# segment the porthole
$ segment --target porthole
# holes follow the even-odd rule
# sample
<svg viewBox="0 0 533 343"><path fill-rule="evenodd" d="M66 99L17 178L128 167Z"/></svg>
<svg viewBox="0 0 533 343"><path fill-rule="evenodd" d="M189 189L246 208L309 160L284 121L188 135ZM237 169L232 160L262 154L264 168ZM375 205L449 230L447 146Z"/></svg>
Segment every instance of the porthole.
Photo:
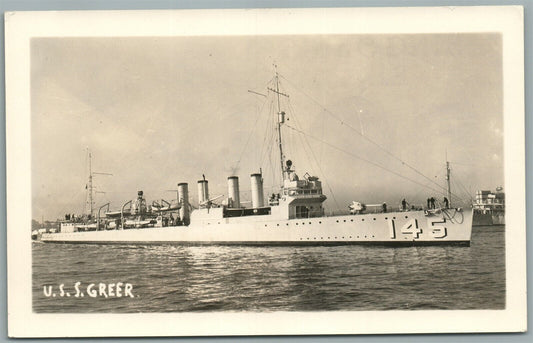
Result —
<svg viewBox="0 0 533 343"><path fill-rule="evenodd" d="M296 225L299 225L297 222Z"/></svg>
<svg viewBox="0 0 533 343"><path fill-rule="evenodd" d="M374 222L376 219L377 218L373 218Z"/></svg>
<svg viewBox="0 0 533 343"><path fill-rule="evenodd" d="M339 223L339 220L336 220L337 223Z"/></svg>
<svg viewBox="0 0 533 343"><path fill-rule="evenodd" d="M267 224L265 224L265 227L267 227Z"/></svg>
<svg viewBox="0 0 533 343"><path fill-rule="evenodd" d="M355 220L351 219L351 223L352 222Z"/></svg>
<svg viewBox="0 0 533 343"><path fill-rule="evenodd" d="M385 220L389 219L387 218L389 217L385 217Z"/></svg>
<svg viewBox="0 0 533 343"><path fill-rule="evenodd" d="M346 220L343 221L346 222Z"/></svg>
<svg viewBox="0 0 533 343"><path fill-rule="evenodd" d="M302 222L302 225L305 225L305 222Z"/></svg>
<svg viewBox="0 0 533 343"><path fill-rule="evenodd" d="M362 221L366 220L364 219L363 217Z"/></svg>
<svg viewBox="0 0 533 343"><path fill-rule="evenodd" d="M372 239L373 238L376 236L372 235Z"/></svg>
<svg viewBox="0 0 533 343"><path fill-rule="evenodd" d="M396 219L396 217L393 217L393 219Z"/></svg>
<svg viewBox="0 0 533 343"><path fill-rule="evenodd" d="M279 223L276 225L279 226Z"/></svg>
<svg viewBox="0 0 533 343"><path fill-rule="evenodd" d="M286 223L286 226L289 226L289 223Z"/></svg>
<svg viewBox="0 0 533 343"><path fill-rule="evenodd" d="M320 224L323 222L319 221L319 225Z"/></svg>
<svg viewBox="0 0 533 343"><path fill-rule="evenodd" d="M330 239L330 237L327 238Z"/></svg>
<svg viewBox="0 0 533 343"><path fill-rule="evenodd" d="M408 216L405 216L405 218L408 218Z"/></svg>
<svg viewBox="0 0 533 343"><path fill-rule="evenodd" d="M314 240L316 240L316 237L314 237Z"/></svg>
<svg viewBox="0 0 533 343"><path fill-rule="evenodd" d="M336 239L337 239L336 235L335 238Z"/></svg>
<svg viewBox="0 0 533 343"><path fill-rule="evenodd" d="M349 236L350 240L352 237L353 236Z"/></svg>
<svg viewBox="0 0 533 343"><path fill-rule="evenodd" d="M313 222L309 222L309 225L313 224L311 223Z"/></svg>

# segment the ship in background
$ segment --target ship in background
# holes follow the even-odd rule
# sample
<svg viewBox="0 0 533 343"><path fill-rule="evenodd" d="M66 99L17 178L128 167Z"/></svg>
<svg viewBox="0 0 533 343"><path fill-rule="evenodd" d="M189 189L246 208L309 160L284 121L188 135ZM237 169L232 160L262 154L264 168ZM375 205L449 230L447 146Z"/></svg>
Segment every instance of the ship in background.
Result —
<svg viewBox="0 0 533 343"><path fill-rule="evenodd" d="M312 245L367 244L392 245L456 244L470 245L472 225L472 210L453 207L451 203L426 209L412 208L391 211L384 207L382 211L377 213L360 212L356 214L326 216L323 205L326 200L320 179L308 173L298 175L293 161L285 157L281 130L286 124L286 114L281 106L280 96L289 97L280 91L278 74L276 70L272 86L267 88L269 94L277 98L277 112L270 114L276 117L276 125L281 183L277 192L265 197L262 171L250 173L251 206L244 206L245 202L240 200L239 177L233 174L227 178L228 191L226 200L220 205L209 194L208 181L204 176L197 181L198 201L196 209L190 204L188 183L178 183L177 198L172 201L161 200L148 205L141 190L136 198L123 204L119 210L109 211L109 203L99 207L96 214L92 215L92 197L90 219L77 223L68 217L61 225L60 232L42 234L42 242L70 243L127 244L189 244Z"/></svg>
<svg viewBox="0 0 533 343"><path fill-rule="evenodd" d="M477 191L474 203L473 204L473 226L482 226L505 225L505 194L502 187L497 187L495 192L484 190Z"/></svg>

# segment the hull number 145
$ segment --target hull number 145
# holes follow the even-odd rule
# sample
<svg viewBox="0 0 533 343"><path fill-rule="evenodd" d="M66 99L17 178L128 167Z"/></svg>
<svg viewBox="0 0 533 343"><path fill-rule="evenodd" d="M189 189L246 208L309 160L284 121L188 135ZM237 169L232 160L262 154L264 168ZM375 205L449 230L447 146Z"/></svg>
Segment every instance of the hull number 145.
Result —
<svg viewBox="0 0 533 343"><path fill-rule="evenodd" d="M424 232L424 231L419 225L418 219L414 218L408 221L402 226L399 228L397 228L396 223L394 219L388 219L388 223L390 234L390 238L393 239L410 235L410 238L413 240L419 239ZM447 237L447 230L445 226L446 222L446 218L436 218L427 220L428 233L431 237L436 239L443 238Z"/></svg>

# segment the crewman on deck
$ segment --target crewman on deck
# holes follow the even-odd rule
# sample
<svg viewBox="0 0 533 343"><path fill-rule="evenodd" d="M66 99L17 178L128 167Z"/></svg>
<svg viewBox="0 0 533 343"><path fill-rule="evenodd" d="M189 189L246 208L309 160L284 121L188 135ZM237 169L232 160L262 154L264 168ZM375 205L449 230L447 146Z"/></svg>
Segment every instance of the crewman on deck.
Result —
<svg viewBox="0 0 533 343"><path fill-rule="evenodd" d="M448 201L447 197L444 197L443 201L445 206L445 208L449 208L449 199Z"/></svg>
<svg viewBox="0 0 533 343"><path fill-rule="evenodd" d="M430 198L431 208L431 209L435 209L435 199L436 198L432 197Z"/></svg>
<svg viewBox="0 0 533 343"><path fill-rule="evenodd" d="M382 204L382 206L383 212L386 213L387 211L387 206L385 202Z"/></svg>
<svg viewBox="0 0 533 343"><path fill-rule="evenodd" d="M147 210L146 201L143 196L143 191L141 190L142 191L138 191L138 197L132 201L132 203L130 207L132 216L133 215L137 215L144 214Z"/></svg>
<svg viewBox="0 0 533 343"><path fill-rule="evenodd" d="M402 210L405 211L407 210L407 201L404 199L406 198L404 198L401 203L402 203Z"/></svg>

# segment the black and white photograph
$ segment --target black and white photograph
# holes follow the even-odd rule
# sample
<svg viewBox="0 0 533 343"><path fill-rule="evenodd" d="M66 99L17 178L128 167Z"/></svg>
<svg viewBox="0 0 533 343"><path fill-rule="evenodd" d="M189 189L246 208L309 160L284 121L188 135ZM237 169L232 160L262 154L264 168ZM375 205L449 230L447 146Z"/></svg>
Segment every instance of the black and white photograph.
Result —
<svg viewBox="0 0 533 343"><path fill-rule="evenodd" d="M522 9L518 7L459 8L319 9L6 13L6 39L8 239L10 334L19 337L74 336L150 336L466 332L521 331L526 330L525 253L525 196ZM32 318L33 325L23 325L23 314Z"/></svg>

